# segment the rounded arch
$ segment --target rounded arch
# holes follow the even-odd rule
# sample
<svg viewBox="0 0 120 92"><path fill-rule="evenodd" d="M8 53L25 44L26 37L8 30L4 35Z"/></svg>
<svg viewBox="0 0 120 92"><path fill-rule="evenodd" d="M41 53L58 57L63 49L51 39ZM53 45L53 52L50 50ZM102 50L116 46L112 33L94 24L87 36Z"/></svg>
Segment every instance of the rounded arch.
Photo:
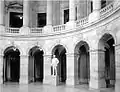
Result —
<svg viewBox="0 0 120 92"><path fill-rule="evenodd" d="M66 76L67 78L66 71L66 48L62 45L57 45L52 49L52 53L51 51L52 55L56 55L55 56L58 60L59 62L57 66L57 74L59 78L58 82L59 82L60 85L62 83L63 85L66 81ZM52 74L54 74L54 67L52 67L52 68L51 71L52 69ZM54 56L53 59L54 61Z"/></svg>
<svg viewBox="0 0 120 92"><path fill-rule="evenodd" d="M50 52L52 56L52 52L55 47L59 45L63 46L65 49L67 54L69 50L67 46L68 45L66 45L62 43L57 43L53 44L50 48Z"/></svg>
<svg viewBox="0 0 120 92"><path fill-rule="evenodd" d="M10 47L14 47L19 50L21 56L23 53L23 52L21 48L19 47L21 46L19 46L15 44L15 45L8 44L6 45L5 45L1 51L2 55L4 55L4 51L8 48Z"/></svg>
<svg viewBox="0 0 120 92"><path fill-rule="evenodd" d="M112 87L113 86L114 88L115 84L114 85L115 81L115 50L114 43L115 45L115 40L113 36L113 35L110 34L110 33L107 33L103 34L99 40L98 44L98 48L104 51L102 55L101 54L101 58L104 60L99 61L103 63L102 66L99 67L102 68L104 72L104 77L105 75L104 79L105 81L105 85L108 89L108 87Z"/></svg>
<svg viewBox="0 0 120 92"><path fill-rule="evenodd" d="M105 46L108 47L108 44L106 42L111 39L113 39L113 46L116 42L116 40L114 35L110 33L105 33L99 37L100 39L98 41L98 49L100 49L104 50Z"/></svg>
<svg viewBox="0 0 120 92"><path fill-rule="evenodd" d="M11 47L7 47L4 51L4 56L6 54L11 50L19 53L20 56L20 52L19 49L14 46L9 46Z"/></svg>
<svg viewBox="0 0 120 92"><path fill-rule="evenodd" d="M44 70L44 52L39 46L35 46L30 49L28 55L29 53L29 58L28 69L29 73L28 71L28 77L29 83L34 82L41 82L42 83L43 82L44 72L43 74Z"/></svg>
<svg viewBox="0 0 120 92"><path fill-rule="evenodd" d="M108 32L104 32L100 34L102 35L99 35L98 43L99 43L103 36L107 35L111 35L109 36L113 37L114 41L114 44L118 43L117 42L117 38L115 34L111 31Z"/></svg>
<svg viewBox="0 0 120 92"><path fill-rule="evenodd" d="M26 54L29 55L29 51L33 48L37 47L38 48L44 52L44 55L46 53L45 48L42 47L38 45L32 45L28 47L26 51Z"/></svg>
<svg viewBox="0 0 120 92"><path fill-rule="evenodd" d="M20 76L20 53L19 49L14 46L9 46L11 47L7 47L4 51L3 62L3 83L6 82L19 82Z"/></svg>
<svg viewBox="0 0 120 92"><path fill-rule="evenodd" d="M85 41L81 41L77 43L74 49L74 53L76 53L76 54L80 52L78 52L79 50L79 46L80 48L83 44L84 45L87 51L88 51L90 47L89 46L87 42Z"/></svg>
<svg viewBox="0 0 120 92"><path fill-rule="evenodd" d="M34 55L35 52L39 50L40 51L42 51L44 55L44 52L43 49L38 46L35 46L30 49L29 50L28 55L30 55L31 51Z"/></svg>
<svg viewBox="0 0 120 92"><path fill-rule="evenodd" d="M87 42L85 41L81 41L77 43L74 49L74 60L75 74L75 84L89 84L90 74L90 66L89 51L89 46Z"/></svg>

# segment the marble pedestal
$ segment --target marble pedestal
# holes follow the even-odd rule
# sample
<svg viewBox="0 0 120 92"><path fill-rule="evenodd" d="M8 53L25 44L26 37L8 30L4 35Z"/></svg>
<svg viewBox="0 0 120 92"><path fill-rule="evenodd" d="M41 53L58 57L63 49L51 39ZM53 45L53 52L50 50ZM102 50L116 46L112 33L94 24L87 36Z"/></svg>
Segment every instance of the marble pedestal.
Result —
<svg viewBox="0 0 120 92"><path fill-rule="evenodd" d="M51 83L53 85L58 86L59 84L59 76L57 74L56 76L52 76Z"/></svg>

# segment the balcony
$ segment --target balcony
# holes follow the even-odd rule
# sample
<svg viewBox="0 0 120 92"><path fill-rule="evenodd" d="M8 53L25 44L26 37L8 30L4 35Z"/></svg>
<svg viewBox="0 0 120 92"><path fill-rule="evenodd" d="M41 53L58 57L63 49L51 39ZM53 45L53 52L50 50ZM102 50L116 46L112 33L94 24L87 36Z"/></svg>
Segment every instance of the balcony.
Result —
<svg viewBox="0 0 120 92"><path fill-rule="evenodd" d="M100 19L96 21L98 22L96 23L99 23L99 21L103 20L107 17L113 14L116 9L114 9L114 2L112 2L112 3L108 5L102 9L100 11ZM91 26L91 23L89 23L89 18L88 20L89 16L85 17L85 18L75 21L75 29L78 28L82 29L88 27L90 24ZM67 27L67 24L63 24L61 25L53 26L53 29L51 33L54 34L58 34L59 33L71 31L72 30L67 30L66 25ZM4 33L2 34L14 36L19 35L21 35L20 30L19 28L14 28L6 27ZM49 35L45 33L44 28L39 28L35 27L37 28L30 28L30 32L26 35L36 35L34 36L38 35L40 36L45 35ZM92 25L93 24L95 23L92 23Z"/></svg>

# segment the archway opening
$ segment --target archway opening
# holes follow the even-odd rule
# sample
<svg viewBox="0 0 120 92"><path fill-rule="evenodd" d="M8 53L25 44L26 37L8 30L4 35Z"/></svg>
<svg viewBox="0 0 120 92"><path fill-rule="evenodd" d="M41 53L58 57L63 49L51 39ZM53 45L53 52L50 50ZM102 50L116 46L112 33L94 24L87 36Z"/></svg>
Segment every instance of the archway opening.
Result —
<svg viewBox="0 0 120 92"><path fill-rule="evenodd" d="M84 85L82 84L88 85L89 84L90 74L90 68L89 53L89 47L87 43L83 41L82 41L78 43L75 48L75 56L74 54L75 58L74 57L75 61L75 84L80 85Z"/></svg>
<svg viewBox="0 0 120 92"><path fill-rule="evenodd" d="M104 36L100 39L100 43L99 48L104 48L105 50L105 57L104 61L105 59L104 65L105 63L105 71L104 69L105 73L104 72L105 76L106 88L114 87L115 85L115 47L113 46L115 42L114 41L114 37L113 39L112 35L108 34L107 34L103 35Z"/></svg>
<svg viewBox="0 0 120 92"><path fill-rule="evenodd" d="M20 53L18 49L16 47L12 46L10 47L8 47L4 52L4 57L3 61L4 59L3 64L3 83L8 82L19 82L20 74Z"/></svg>
<svg viewBox="0 0 120 92"><path fill-rule="evenodd" d="M43 57L44 59L43 55L44 53L42 49L36 46L34 47L31 49L30 48L29 55L29 71L28 76L29 74L28 79L29 77L29 83L36 82L42 83L43 81L43 77L44 73L43 75L44 68L43 70L44 66L44 64Z"/></svg>
<svg viewBox="0 0 120 92"><path fill-rule="evenodd" d="M59 61L57 68L57 72L59 79L59 84L65 84L66 82L66 48L65 50L64 46L60 45L57 45L57 47L56 45L52 51L52 55L55 55L56 57ZM52 70L52 69L51 68L51 70ZM53 74L53 71L52 72Z"/></svg>

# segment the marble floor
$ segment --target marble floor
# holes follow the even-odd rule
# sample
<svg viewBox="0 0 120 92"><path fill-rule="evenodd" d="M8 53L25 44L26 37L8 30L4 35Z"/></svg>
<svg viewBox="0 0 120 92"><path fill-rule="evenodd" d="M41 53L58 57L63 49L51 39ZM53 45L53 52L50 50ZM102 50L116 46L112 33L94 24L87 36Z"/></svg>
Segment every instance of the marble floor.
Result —
<svg viewBox="0 0 120 92"><path fill-rule="evenodd" d="M82 84L82 86L78 86L72 87L64 85L59 86L49 85L34 84L25 85L11 84L3 84L1 85L0 86L0 92L114 92L114 89L110 88L108 89L94 90L90 90L87 86L83 86Z"/></svg>

